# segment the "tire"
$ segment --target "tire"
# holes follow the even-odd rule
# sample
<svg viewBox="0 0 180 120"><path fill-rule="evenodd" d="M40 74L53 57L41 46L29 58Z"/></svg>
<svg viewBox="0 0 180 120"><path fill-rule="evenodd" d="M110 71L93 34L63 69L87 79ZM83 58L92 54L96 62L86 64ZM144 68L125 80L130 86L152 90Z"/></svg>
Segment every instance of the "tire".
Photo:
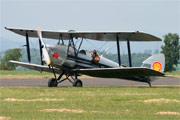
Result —
<svg viewBox="0 0 180 120"><path fill-rule="evenodd" d="M73 86L74 87L82 87L83 85L82 81L78 79L74 81Z"/></svg>
<svg viewBox="0 0 180 120"><path fill-rule="evenodd" d="M57 87L57 80L54 78L50 78L52 79L49 79L48 83L48 87Z"/></svg>

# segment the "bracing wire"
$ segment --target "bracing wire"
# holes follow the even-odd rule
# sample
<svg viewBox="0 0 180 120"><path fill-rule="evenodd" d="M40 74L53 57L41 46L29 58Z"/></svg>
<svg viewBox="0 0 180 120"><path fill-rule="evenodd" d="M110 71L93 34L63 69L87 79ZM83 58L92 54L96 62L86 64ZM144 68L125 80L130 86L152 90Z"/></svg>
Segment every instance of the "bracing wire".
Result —
<svg viewBox="0 0 180 120"><path fill-rule="evenodd" d="M127 45L123 45L120 41L120 47L122 52L120 53L122 54L126 54L127 51L126 50Z"/></svg>
<svg viewBox="0 0 180 120"><path fill-rule="evenodd" d="M90 41L86 39L84 40L96 49L98 49L95 45L90 42ZM88 48L88 52L90 49L91 48Z"/></svg>
<svg viewBox="0 0 180 120"><path fill-rule="evenodd" d="M35 50L35 48L31 40L32 39L29 39L30 43L32 45L34 52Z"/></svg>
<svg viewBox="0 0 180 120"><path fill-rule="evenodd" d="M75 46L77 46L77 44L78 44L80 40L78 39L76 39Z"/></svg>
<svg viewBox="0 0 180 120"><path fill-rule="evenodd" d="M112 44L114 45L110 45L112 46L106 48L103 52L107 52L114 48L116 48L116 45Z"/></svg>
<svg viewBox="0 0 180 120"><path fill-rule="evenodd" d="M102 50L103 52L106 48L103 50L103 48L107 43L107 41L101 45L97 51L100 51L100 48L101 50L102 48L101 52Z"/></svg>

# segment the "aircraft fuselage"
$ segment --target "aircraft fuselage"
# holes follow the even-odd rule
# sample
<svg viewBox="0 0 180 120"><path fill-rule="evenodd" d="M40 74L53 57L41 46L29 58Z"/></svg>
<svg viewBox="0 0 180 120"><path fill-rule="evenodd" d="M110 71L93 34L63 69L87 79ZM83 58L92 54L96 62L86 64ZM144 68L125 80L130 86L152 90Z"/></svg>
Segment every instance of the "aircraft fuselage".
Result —
<svg viewBox="0 0 180 120"><path fill-rule="evenodd" d="M74 68L80 69L83 68L108 68L119 67L119 64L108 59L102 56L98 56L97 54L93 60L92 54L84 50L81 50L77 53L74 52L77 51L77 50L70 46L69 47L66 45L46 45L51 61L51 64L56 67L60 68L63 67L71 69ZM96 59L98 60L95 60Z"/></svg>

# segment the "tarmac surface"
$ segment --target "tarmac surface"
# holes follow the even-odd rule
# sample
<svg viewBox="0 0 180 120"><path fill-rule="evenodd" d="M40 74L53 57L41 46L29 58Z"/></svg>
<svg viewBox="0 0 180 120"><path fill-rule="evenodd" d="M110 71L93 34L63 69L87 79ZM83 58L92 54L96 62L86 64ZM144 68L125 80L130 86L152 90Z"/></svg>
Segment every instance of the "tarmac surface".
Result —
<svg viewBox="0 0 180 120"><path fill-rule="evenodd" d="M79 78L82 80L83 84L83 86L91 86L89 87L97 86L95 87L102 86L148 86L148 84L146 83L137 82L133 81L118 79L114 79L96 78ZM0 77L0 86L21 86L38 87L47 87L48 85L48 80L50 79L44 78L29 78L25 79L21 78L21 79L14 78L2 79ZM155 81L152 82L152 86L180 86L180 78L166 77L162 78L159 78ZM69 81L65 81L61 83L57 86L72 86L72 85Z"/></svg>

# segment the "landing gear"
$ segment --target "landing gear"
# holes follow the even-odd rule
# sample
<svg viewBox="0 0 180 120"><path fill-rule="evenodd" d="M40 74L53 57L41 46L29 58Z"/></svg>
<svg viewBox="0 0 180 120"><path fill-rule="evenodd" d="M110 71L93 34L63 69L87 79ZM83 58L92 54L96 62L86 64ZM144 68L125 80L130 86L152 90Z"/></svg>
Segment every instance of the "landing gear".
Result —
<svg viewBox="0 0 180 120"><path fill-rule="evenodd" d="M48 83L48 87L57 87L58 84L56 79L54 78L50 78L52 79L49 79Z"/></svg>
<svg viewBox="0 0 180 120"><path fill-rule="evenodd" d="M74 81L73 86L76 87L82 87L83 85L82 81L78 79Z"/></svg>
<svg viewBox="0 0 180 120"><path fill-rule="evenodd" d="M48 87L57 87L59 83L64 82L62 81L68 80L71 84L72 82L72 86L75 87L82 87L83 85L82 81L78 79L77 78L77 74L74 75L74 78L72 75L66 74L64 73L66 72L62 72L56 80L56 74L54 74L55 76L55 78L51 78L48 82ZM63 75L66 75L66 78L62 79L61 79Z"/></svg>

